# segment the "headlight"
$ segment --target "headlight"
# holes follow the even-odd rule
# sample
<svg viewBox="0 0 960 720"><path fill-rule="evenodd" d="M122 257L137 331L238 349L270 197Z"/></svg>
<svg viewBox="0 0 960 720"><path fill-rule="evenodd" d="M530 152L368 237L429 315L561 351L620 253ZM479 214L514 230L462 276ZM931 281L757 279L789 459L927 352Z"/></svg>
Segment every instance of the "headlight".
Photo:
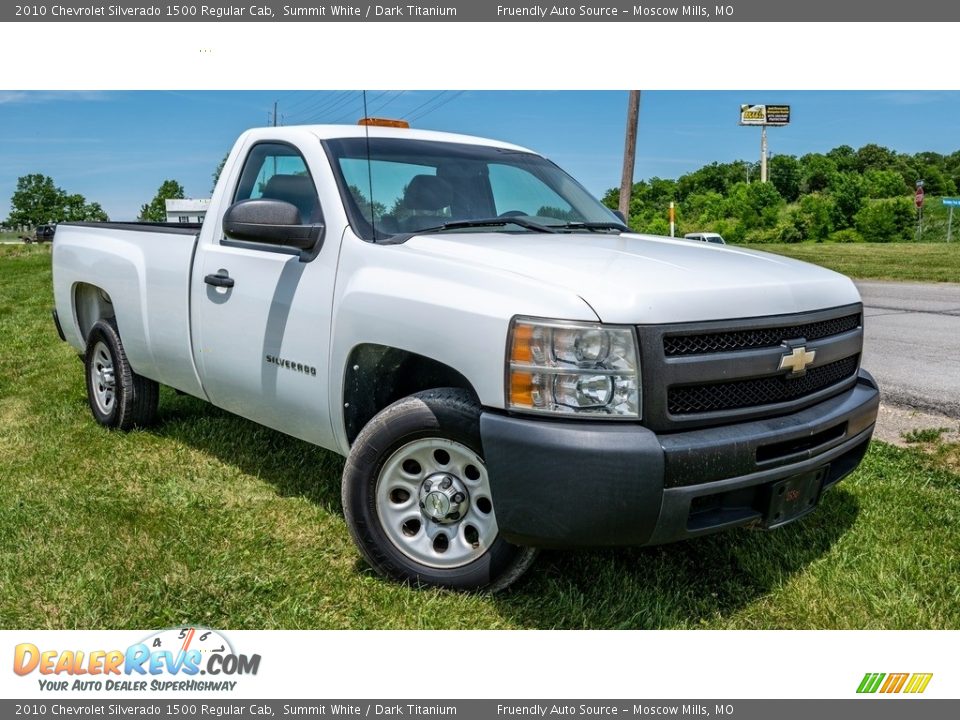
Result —
<svg viewBox="0 0 960 720"><path fill-rule="evenodd" d="M633 328L587 323L515 318L511 324L508 346L508 363L507 409L549 414L638 419L640 415L640 378L638 354Z"/></svg>

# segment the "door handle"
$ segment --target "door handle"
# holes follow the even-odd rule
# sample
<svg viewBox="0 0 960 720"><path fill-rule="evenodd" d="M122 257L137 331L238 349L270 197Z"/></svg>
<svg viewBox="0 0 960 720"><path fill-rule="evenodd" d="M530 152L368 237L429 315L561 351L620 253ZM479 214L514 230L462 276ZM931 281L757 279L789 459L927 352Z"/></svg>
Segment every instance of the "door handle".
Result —
<svg viewBox="0 0 960 720"><path fill-rule="evenodd" d="M205 276L204 280L206 284L217 287L232 288L235 283L234 279L229 277L226 271L221 271L215 274L209 274Z"/></svg>

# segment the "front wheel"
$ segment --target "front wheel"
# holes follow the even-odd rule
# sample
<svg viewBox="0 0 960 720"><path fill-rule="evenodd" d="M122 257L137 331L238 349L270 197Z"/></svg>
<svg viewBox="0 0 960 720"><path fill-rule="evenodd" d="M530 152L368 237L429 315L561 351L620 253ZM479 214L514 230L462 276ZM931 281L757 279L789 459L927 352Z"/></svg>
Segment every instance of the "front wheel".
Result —
<svg viewBox="0 0 960 720"><path fill-rule="evenodd" d="M343 480L343 508L353 538L369 563L384 576L414 584L466 590L502 590L520 577L535 559L535 550L513 546L500 537L479 435L479 408L468 393L454 388L421 392L394 403L371 420L358 437L347 460Z"/></svg>

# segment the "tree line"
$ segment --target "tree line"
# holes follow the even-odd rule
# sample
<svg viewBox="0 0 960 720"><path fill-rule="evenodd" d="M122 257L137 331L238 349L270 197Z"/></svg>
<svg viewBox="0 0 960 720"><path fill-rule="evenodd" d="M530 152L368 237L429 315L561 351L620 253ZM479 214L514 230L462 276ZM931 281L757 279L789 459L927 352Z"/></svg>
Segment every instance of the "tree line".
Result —
<svg viewBox="0 0 960 720"><path fill-rule="evenodd" d="M10 203L11 209L5 225L12 227L34 227L49 223L72 222L104 222L110 219L99 203L89 201L81 194L69 193L57 186L52 177L37 173L19 177ZM177 180L164 180L151 200L141 206L138 221L162 222L166 220L165 201L169 199L181 199L185 197L183 187Z"/></svg>
<svg viewBox="0 0 960 720"><path fill-rule="evenodd" d="M883 242L911 240L917 223L913 197L916 180L924 180L925 191L931 196L954 195L960 185L960 150L949 155L932 152L904 154L876 144L868 144L857 150L844 144L825 153L812 153L801 156L775 155L768 163L768 183L759 183L759 164L742 161L709 164L673 180L654 177L634 184L630 210L630 227L641 232L665 234L669 232L668 210L670 201L675 202L678 232L715 231L734 242L799 242L803 240L850 242ZM618 206L619 188L612 188L602 199L613 210Z"/></svg>

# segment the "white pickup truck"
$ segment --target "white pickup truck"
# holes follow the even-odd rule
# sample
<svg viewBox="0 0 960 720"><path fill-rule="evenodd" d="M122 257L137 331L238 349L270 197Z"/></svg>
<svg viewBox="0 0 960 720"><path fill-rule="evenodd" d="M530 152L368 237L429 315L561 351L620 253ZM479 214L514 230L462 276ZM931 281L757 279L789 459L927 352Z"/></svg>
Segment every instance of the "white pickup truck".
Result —
<svg viewBox="0 0 960 720"><path fill-rule="evenodd" d="M202 227L135 223L61 223L53 248L54 318L61 336L84 356L90 410L101 425L125 430L155 421L159 383L347 457L342 483L343 511L357 545L377 572L405 582L465 589L501 589L523 574L538 548L661 544L738 526L778 527L813 511L823 492L855 469L867 450L878 410L877 384L860 366L864 318L858 292L849 279L820 267L738 248L635 234L559 167L525 148L480 138L367 124L253 129L239 137L223 169Z"/></svg>

